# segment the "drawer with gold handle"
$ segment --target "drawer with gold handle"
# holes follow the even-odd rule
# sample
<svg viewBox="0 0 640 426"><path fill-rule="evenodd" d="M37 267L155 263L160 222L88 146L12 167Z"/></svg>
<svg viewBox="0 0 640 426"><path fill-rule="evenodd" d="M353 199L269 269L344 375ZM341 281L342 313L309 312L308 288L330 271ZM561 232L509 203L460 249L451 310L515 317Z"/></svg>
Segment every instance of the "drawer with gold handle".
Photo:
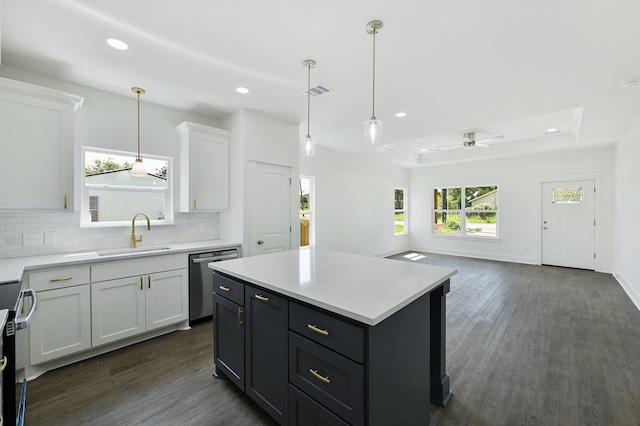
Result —
<svg viewBox="0 0 640 426"><path fill-rule="evenodd" d="M90 266L79 266L59 269L43 270L36 270L32 271L27 274L27 283L28 287L33 288L36 292L67 287L90 283Z"/></svg>

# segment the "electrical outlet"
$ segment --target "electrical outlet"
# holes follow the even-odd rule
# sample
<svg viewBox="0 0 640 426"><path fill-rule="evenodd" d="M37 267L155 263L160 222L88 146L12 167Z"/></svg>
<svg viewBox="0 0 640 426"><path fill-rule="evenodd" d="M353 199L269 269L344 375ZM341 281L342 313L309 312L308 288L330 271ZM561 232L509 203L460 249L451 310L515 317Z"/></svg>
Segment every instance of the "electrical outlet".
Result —
<svg viewBox="0 0 640 426"><path fill-rule="evenodd" d="M30 233L23 233L23 246L25 247L29 246L31 247L42 246L43 244L43 232L32 232Z"/></svg>
<svg viewBox="0 0 640 426"><path fill-rule="evenodd" d="M56 242L56 232L54 231L46 231L44 234L44 243L47 244L55 244Z"/></svg>

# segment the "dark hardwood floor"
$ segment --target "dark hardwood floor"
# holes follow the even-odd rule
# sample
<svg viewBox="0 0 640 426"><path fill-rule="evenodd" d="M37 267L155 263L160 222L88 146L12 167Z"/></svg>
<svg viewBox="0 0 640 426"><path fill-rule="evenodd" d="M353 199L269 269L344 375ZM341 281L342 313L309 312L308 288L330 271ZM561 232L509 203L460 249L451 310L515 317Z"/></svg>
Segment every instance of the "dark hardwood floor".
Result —
<svg viewBox="0 0 640 426"><path fill-rule="evenodd" d="M454 396L446 409L431 405L432 425L640 425L640 313L611 275L572 269L517 264L428 254L421 262L457 268L459 272L452 279L447 305L447 368ZM49 372L28 384L26 425L274 425L273 421L229 382L212 378L212 326L208 322L195 325L190 331L177 332Z"/></svg>

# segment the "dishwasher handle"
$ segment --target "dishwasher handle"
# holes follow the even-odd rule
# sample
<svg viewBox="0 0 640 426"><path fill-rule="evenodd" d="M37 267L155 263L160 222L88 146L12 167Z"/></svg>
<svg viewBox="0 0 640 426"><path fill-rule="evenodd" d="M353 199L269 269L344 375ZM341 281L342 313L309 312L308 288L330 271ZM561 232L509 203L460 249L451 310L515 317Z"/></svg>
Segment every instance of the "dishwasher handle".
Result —
<svg viewBox="0 0 640 426"><path fill-rule="evenodd" d="M32 304L28 314L24 317L20 317L15 319L16 325L16 329L18 330L27 328L35 311L37 303L37 300L35 292L33 289L28 288L23 290L21 297L31 297L32 301Z"/></svg>
<svg viewBox="0 0 640 426"><path fill-rule="evenodd" d="M230 255L215 256L203 258L198 258L192 259L192 264L197 264L207 262L212 262L226 260L239 258L237 254L228 254Z"/></svg>

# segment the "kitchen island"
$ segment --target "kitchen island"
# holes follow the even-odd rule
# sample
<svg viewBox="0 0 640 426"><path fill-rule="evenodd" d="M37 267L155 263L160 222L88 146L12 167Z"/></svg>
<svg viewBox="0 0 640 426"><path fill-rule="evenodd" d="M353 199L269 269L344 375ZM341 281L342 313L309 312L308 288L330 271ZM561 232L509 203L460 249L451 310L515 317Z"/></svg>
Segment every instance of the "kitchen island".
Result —
<svg viewBox="0 0 640 426"><path fill-rule="evenodd" d="M386 424L429 425L429 401L445 406L451 396L448 377L445 371L445 344L446 294L449 290L449 280L457 271L453 269L312 248L294 250L208 264L214 271L214 343L215 377L228 377L281 424L353 424L382 425Z"/></svg>

